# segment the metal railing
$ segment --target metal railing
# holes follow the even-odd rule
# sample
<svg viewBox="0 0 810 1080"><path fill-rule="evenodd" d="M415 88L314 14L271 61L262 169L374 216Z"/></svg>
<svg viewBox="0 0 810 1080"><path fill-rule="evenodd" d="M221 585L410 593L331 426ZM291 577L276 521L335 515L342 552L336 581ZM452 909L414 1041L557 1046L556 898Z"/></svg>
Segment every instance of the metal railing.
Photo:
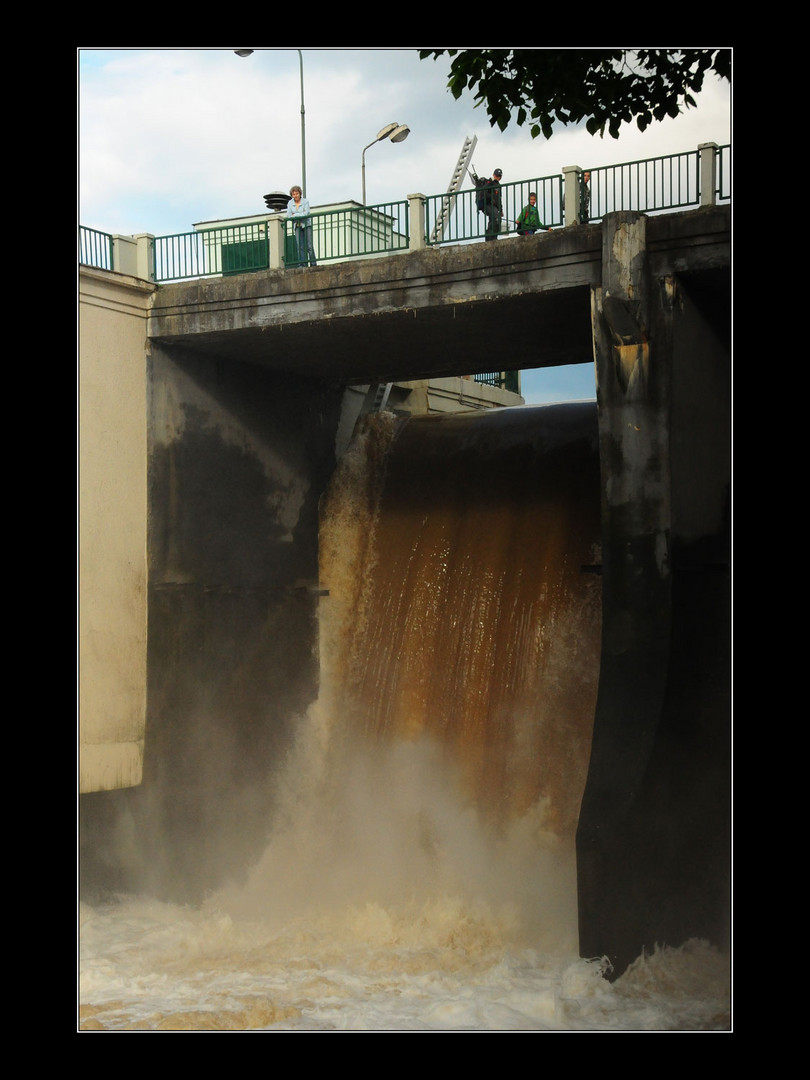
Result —
<svg viewBox="0 0 810 1080"><path fill-rule="evenodd" d="M697 150L627 163L583 169L571 166L559 174L500 185L502 212L499 236L516 233L516 221L531 192L537 193L537 208L543 227L555 228L586 222L599 222L606 214L623 209L653 214L731 200L731 147L706 144ZM476 207L477 188L366 207L357 205L314 212L310 220L317 263L389 254L432 245L476 242L487 234L487 217ZM160 282L253 272L265 269L302 266L294 222L278 215L267 219L167 236L130 238L130 243L151 243L149 268L138 275ZM80 263L115 271L116 245L124 240L81 226L79 239ZM415 236L411 236L411 217L420 214ZM701 192L701 182L714 189ZM589 184L582 183L586 173L591 174Z"/></svg>
<svg viewBox="0 0 810 1080"><path fill-rule="evenodd" d="M267 228L265 222L252 223L153 238L155 278L157 282L209 276L223 276L266 269L269 265Z"/></svg>
<svg viewBox="0 0 810 1080"><path fill-rule="evenodd" d="M270 240L268 222L263 222L215 228L154 238L155 281L162 282L217 275L227 276L267 269L270 264ZM326 262L406 250L409 246L407 201L367 207L354 207L314 213L309 220L316 260ZM306 250L299 252L299 238L302 232L291 218L283 221L283 265L288 268L307 264Z"/></svg>
<svg viewBox="0 0 810 1080"><path fill-rule="evenodd" d="M481 373L474 376L474 382L501 388L514 393L520 393L519 370Z"/></svg>
<svg viewBox="0 0 810 1080"><path fill-rule="evenodd" d="M585 170L590 173L589 191L585 195L586 208L581 220L595 222L614 210L638 211L647 213L685 208L699 205L699 151L692 152Z"/></svg>
<svg viewBox="0 0 810 1080"><path fill-rule="evenodd" d="M388 254L409 249L409 208L406 200L369 206L355 206L314 213L309 219L316 261L330 262L349 258ZM299 249L299 237L302 230L297 229L295 220L287 219L284 223L284 266L291 267L305 265L307 260L306 248Z"/></svg>
<svg viewBox="0 0 810 1080"><path fill-rule="evenodd" d="M717 182L714 194L714 201L719 202L731 201L731 146L727 144L718 148L716 156L717 164Z"/></svg>
<svg viewBox="0 0 810 1080"><path fill-rule="evenodd" d="M113 239L112 235L80 225L79 234L79 260L81 264L101 269L112 270L114 265L113 260Z"/></svg>
<svg viewBox="0 0 810 1080"><path fill-rule="evenodd" d="M485 210L480 208L479 196L483 190L473 188L450 194L428 196L425 203L426 217L426 244L457 243L478 240L486 235L488 225ZM529 192L536 192L539 217L545 227L559 227L563 219L563 181L560 175L500 184L501 233L516 232L516 221L523 208L529 204ZM438 222L436 239L430 239Z"/></svg>
<svg viewBox="0 0 810 1080"><path fill-rule="evenodd" d="M697 150L615 165L595 167L582 170L582 175L590 174L590 183L583 186L583 199L579 222L599 222L606 214L619 210L655 213L696 207L701 204L700 173L700 152ZM710 201L722 201L730 198L730 146L716 148L718 183Z"/></svg>

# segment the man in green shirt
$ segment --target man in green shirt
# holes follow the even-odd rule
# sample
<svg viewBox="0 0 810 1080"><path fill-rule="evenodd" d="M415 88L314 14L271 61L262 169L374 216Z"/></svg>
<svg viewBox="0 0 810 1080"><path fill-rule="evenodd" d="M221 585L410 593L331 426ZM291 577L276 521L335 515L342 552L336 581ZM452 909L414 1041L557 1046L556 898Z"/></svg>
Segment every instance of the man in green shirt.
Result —
<svg viewBox="0 0 810 1080"><path fill-rule="evenodd" d="M519 235L531 235L540 229L545 230L546 226L541 222L537 205L537 194L532 191L529 195L529 204L524 207L515 223Z"/></svg>

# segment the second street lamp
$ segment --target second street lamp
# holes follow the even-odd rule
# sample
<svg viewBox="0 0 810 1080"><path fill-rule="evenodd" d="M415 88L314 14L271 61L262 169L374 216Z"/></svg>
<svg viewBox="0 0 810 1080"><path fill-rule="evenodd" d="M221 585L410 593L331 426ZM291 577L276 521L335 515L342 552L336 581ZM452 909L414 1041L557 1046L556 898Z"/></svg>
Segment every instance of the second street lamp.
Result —
<svg viewBox="0 0 810 1080"><path fill-rule="evenodd" d="M378 133L375 139L365 147L364 147L361 160L362 180L362 205L366 205L365 160L365 151L377 143L387 138L394 143L398 143L404 141L410 133L410 129L405 125L401 125L397 123L389 123L382 129Z"/></svg>

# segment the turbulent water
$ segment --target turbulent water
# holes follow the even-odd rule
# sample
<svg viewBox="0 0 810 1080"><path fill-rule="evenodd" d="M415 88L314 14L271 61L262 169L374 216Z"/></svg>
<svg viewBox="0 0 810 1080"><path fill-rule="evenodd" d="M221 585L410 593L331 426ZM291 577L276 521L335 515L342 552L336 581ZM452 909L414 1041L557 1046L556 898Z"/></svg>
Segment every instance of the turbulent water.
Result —
<svg viewBox="0 0 810 1080"><path fill-rule="evenodd" d="M290 809L246 884L220 890L200 907L182 907L128 896L81 910L80 1026L83 1031L606 1031L721 1031L729 1029L728 960L699 940L641 958L614 983L605 978L606 960L578 957L574 895L574 867L570 854L543 825L543 814L522 817L509 828L488 832L463 794L463 777L448 777L439 747L421 739L372 755L359 754L341 777L340 796L319 804L312 792L336 794L337 776L327 776L328 725L314 712L302 726L298 753L291 762Z"/></svg>
<svg viewBox="0 0 810 1080"><path fill-rule="evenodd" d="M598 467L594 409L575 406L401 422L384 415L367 424L344 457L322 509L321 693L299 725L276 792L278 809L264 854L243 881L220 889L195 909L127 895L80 907L80 1026L82 1030L357 1031L729 1031L728 959L700 940L640 957L618 980L607 980L607 959L578 957L574 836L587 765L598 673L600 619Z"/></svg>
<svg viewBox="0 0 810 1080"><path fill-rule="evenodd" d="M303 915L278 926L268 921L235 918L213 903L204 910L187 910L133 898L106 908L81 909L82 952L79 1021L82 1031L501 1031L724 1031L729 1025L727 962L703 942L691 942L676 950L660 950L638 961L613 984L604 978L600 962L578 959L575 952L552 953L516 944L507 921L484 908L468 907L451 896L414 907L394 908L371 902L328 916Z"/></svg>

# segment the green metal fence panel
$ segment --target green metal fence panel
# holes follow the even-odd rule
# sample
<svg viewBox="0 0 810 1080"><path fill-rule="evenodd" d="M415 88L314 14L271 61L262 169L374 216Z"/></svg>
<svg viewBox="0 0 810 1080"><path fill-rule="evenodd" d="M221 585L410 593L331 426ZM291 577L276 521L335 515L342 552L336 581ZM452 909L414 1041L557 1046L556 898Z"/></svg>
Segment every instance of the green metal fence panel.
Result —
<svg viewBox="0 0 810 1080"><path fill-rule="evenodd" d="M453 193L426 197L426 244L433 245L479 240L486 235L488 226L487 215L476 207L479 190L472 188ZM500 234L517 234L516 222L521 212L529 203L529 193L537 194L537 207L541 223L547 228L559 227L563 219L563 178L559 175L500 184L501 210Z"/></svg>
<svg viewBox="0 0 810 1080"><path fill-rule="evenodd" d="M293 223L285 223L284 244L284 249L283 260L285 267L292 267L300 265L299 256L299 246L297 234L294 229L289 227Z"/></svg>
<svg viewBox="0 0 810 1080"><path fill-rule="evenodd" d="M160 282L205 276L217 272L215 268L207 264L206 249L203 244L203 234L194 232L156 237L154 241L154 260L156 281Z"/></svg>
<svg viewBox="0 0 810 1080"><path fill-rule="evenodd" d="M230 239L222 244L221 254L222 260L222 272L224 276L249 272L267 268L269 264L269 253L267 236L249 239Z"/></svg>
<svg viewBox="0 0 810 1080"><path fill-rule="evenodd" d="M731 193L731 146L727 144L722 146L718 147L717 154L718 163L717 172L717 178L718 182L715 196L718 202L730 201Z"/></svg>
<svg viewBox="0 0 810 1080"><path fill-rule="evenodd" d="M409 249L409 203L405 200L365 207L354 206L313 214L310 220L315 258L319 263L405 251ZM297 232L294 220L285 220L284 225L284 263L288 268L302 265L307 261L300 258Z"/></svg>
<svg viewBox="0 0 810 1080"><path fill-rule="evenodd" d="M519 371L508 371L504 372L494 372L478 374L474 376L474 382L482 384L502 388L508 391L519 394Z"/></svg>
<svg viewBox="0 0 810 1080"><path fill-rule="evenodd" d="M428 245L437 245L443 243L458 243L479 238L484 235L484 219L478 215L475 202L476 190L464 190L453 194L427 196L425 204L425 240Z"/></svg>
<svg viewBox="0 0 810 1080"><path fill-rule="evenodd" d="M165 236L155 238L155 275L158 282L217 275L230 275L267 269L269 265L269 250L267 222L253 223ZM404 201L368 207L353 207L313 214L311 220L315 254L317 262L386 254L409 249L409 205ZM298 236L293 220L285 220L283 262L286 268L302 265L299 255Z"/></svg>
<svg viewBox="0 0 810 1080"><path fill-rule="evenodd" d="M695 151L609 166L594 167L583 171L590 174L590 181L585 191L584 212L580 220L594 222L601 220L606 214L617 211L633 211L652 213L698 206L700 201L699 176L700 172L699 151Z"/></svg>
<svg viewBox="0 0 810 1080"><path fill-rule="evenodd" d="M113 259L113 240L112 235L80 225L79 234L79 260L80 264L106 270L114 270Z"/></svg>
<svg viewBox="0 0 810 1080"><path fill-rule="evenodd" d="M217 275L253 272L268 268L269 262L266 222L258 222L155 238L155 277L158 282Z"/></svg>

